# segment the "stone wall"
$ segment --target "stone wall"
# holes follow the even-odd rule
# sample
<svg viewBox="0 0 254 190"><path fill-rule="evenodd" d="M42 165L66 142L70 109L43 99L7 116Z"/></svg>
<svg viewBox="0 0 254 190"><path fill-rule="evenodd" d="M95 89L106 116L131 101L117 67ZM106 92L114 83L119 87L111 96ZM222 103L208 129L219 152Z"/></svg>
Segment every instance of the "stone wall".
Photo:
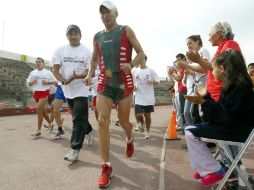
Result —
<svg viewBox="0 0 254 190"><path fill-rule="evenodd" d="M160 81L160 84L154 86L156 100L156 104L159 104L172 103L172 95L171 91L167 90L174 85L173 84L173 83L169 81Z"/></svg>
<svg viewBox="0 0 254 190"><path fill-rule="evenodd" d="M32 66L34 64L19 61L0 57L0 89L1 87L0 94L0 99L3 103L4 99L6 101L10 100L17 101L24 101L25 96L31 96L31 92L29 92L29 90L26 85L26 80L30 72L34 69Z"/></svg>

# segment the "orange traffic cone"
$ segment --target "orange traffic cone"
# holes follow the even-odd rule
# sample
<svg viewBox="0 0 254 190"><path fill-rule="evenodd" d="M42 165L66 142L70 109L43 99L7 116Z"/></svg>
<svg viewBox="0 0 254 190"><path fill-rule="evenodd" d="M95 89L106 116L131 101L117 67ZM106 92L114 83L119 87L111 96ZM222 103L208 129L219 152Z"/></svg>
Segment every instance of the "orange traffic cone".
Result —
<svg viewBox="0 0 254 190"><path fill-rule="evenodd" d="M171 116L169 124L167 131L167 135L165 139L168 140L179 140L181 139L177 137L176 126L176 115L174 110L171 114Z"/></svg>

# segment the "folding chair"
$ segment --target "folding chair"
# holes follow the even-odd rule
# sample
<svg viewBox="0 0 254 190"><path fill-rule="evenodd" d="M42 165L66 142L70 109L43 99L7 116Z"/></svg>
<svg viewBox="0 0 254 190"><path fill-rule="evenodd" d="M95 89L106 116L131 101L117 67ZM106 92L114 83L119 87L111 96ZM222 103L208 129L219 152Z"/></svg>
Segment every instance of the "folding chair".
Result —
<svg viewBox="0 0 254 190"><path fill-rule="evenodd" d="M230 166L222 180L220 181L218 186L216 190L221 190L225 184L232 172L236 170L238 175L242 178L248 190L253 190L253 189L250 184L241 171L238 165L236 164L238 163L248 147L251 143L254 138L254 128L253 128L249 136L245 142L245 143L236 142L220 140L205 138L201 138L201 141L206 142L211 142L217 144L218 148L217 152L215 154L215 159L218 155L219 154L224 154L228 161ZM229 148L229 145L239 146L239 152L235 158L234 159ZM213 187L212 187L213 189L215 188Z"/></svg>

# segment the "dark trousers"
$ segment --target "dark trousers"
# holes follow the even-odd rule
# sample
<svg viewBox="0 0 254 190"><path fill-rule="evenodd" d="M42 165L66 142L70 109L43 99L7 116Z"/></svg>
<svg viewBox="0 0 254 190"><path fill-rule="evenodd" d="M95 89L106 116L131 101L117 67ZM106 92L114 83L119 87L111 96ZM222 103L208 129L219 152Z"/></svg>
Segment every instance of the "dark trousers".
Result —
<svg viewBox="0 0 254 190"><path fill-rule="evenodd" d="M184 133L184 129L186 125L186 123L184 115L184 110L185 100L184 95L186 95L186 91L185 93L181 92L179 92L179 102L180 112L179 116L180 114L179 123L182 130L183 135Z"/></svg>
<svg viewBox="0 0 254 190"><path fill-rule="evenodd" d="M73 113L72 119L73 125L73 127L71 139L71 148L75 150L83 148L82 147L85 135L86 134L90 133L92 130L92 128L88 120L88 106L87 97L77 97L73 99L67 99L68 104Z"/></svg>
<svg viewBox="0 0 254 190"><path fill-rule="evenodd" d="M199 114L199 104L193 104L191 114L192 112L193 123L195 124L199 124L203 121Z"/></svg>

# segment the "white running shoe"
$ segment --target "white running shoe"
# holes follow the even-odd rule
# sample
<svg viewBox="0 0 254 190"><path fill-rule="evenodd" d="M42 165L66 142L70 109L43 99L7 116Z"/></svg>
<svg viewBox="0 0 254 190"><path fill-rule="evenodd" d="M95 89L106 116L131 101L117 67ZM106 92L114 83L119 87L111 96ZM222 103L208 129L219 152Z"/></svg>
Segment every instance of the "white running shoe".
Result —
<svg viewBox="0 0 254 190"><path fill-rule="evenodd" d="M120 126L120 122L117 118L117 121L115 123L116 126Z"/></svg>
<svg viewBox="0 0 254 190"><path fill-rule="evenodd" d="M140 124L137 124L134 130L137 131L141 130L140 129Z"/></svg>
<svg viewBox="0 0 254 190"><path fill-rule="evenodd" d="M72 150L74 149L71 150L65 155L64 160L71 161L69 162L74 162L78 159L79 155L79 150Z"/></svg>
<svg viewBox="0 0 254 190"><path fill-rule="evenodd" d="M54 124L49 124L48 127L48 133L52 133L53 132Z"/></svg>
<svg viewBox="0 0 254 190"><path fill-rule="evenodd" d="M92 130L88 135L88 146L92 145L94 140L94 130Z"/></svg>
<svg viewBox="0 0 254 190"><path fill-rule="evenodd" d="M145 124L140 124L139 128L140 127L139 129L141 133L143 133L145 129L146 125L145 127Z"/></svg>
<svg viewBox="0 0 254 190"><path fill-rule="evenodd" d="M64 131L57 131L56 133L51 136L51 138L55 139L59 139L63 137L65 135Z"/></svg>
<svg viewBox="0 0 254 190"><path fill-rule="evenodd" d="M150 138L150 134L149 131L146 131L145 133L145 137L143 138L148 139Z"/></svg>
<svg viewBox="0 0 254 190"><path fill-rule="evenodd" d="M35 132L31 134L31 136L36 137L36 138L41 136L41 132L42 131L39 130L35 131Z"/></svg>

